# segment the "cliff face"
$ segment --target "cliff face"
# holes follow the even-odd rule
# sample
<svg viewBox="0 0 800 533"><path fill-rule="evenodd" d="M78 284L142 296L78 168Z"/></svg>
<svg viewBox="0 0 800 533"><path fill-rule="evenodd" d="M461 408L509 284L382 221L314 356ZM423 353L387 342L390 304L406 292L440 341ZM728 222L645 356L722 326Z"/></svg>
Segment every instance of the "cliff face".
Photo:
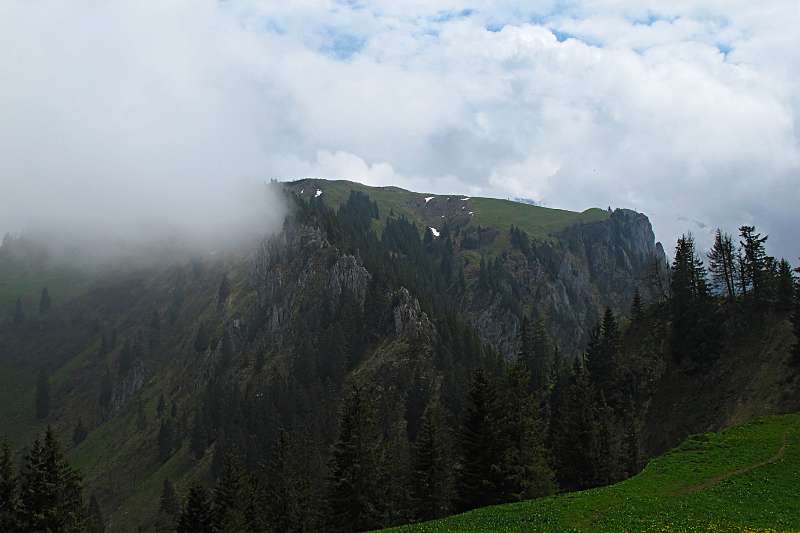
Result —
<svg viewBox="0 0 800 533"><path fill-rule="evenodd" d="M479 289L468 295L467 309L483 340L492 343L509 357L517 351L521 314L528 314L535 320L543 320L562 350L572 355L583 349L589 332L606 306L618 313L627 314L637 288L645 302L657 299L666 282L666 258L662 245L656 242L651 224L645 215L628 210L617 209L605 220L573 225L555 235L552 240L534 243L527 254L515 249L503 253L502 260L510 279L494 290Z"/></svg>

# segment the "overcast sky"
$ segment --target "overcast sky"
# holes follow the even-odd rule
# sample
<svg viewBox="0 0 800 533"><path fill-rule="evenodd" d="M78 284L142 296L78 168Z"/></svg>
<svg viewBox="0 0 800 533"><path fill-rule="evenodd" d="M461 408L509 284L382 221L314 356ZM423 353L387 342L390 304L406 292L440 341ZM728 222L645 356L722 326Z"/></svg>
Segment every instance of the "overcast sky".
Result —
<svg viewBox="0 0 800 533"><path fill-rule="evenodd" d="M533 198L549 206L580 210L594 206L629 207L647 213L668 250L679 232L691 230L702 243L717 224L732 231L741 223L755 223L770 235L770 252L798 261L797 206L800 198L800 4L797 0L690 0L502 1L409 0L348 1L82 0L2 0L0 10L0 232L60 219L90 224L165 218L217 224L238 208L240 185L266 179L310 176L351 179L374 185L394 185L426 192Z"/></svg>

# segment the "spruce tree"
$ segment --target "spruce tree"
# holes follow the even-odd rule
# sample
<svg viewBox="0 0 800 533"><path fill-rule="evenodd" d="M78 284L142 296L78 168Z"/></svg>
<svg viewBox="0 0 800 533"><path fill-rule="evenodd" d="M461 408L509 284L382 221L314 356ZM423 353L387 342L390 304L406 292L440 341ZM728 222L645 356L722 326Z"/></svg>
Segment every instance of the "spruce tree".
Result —
<svg viewBox="0 0 800 533"><path fill-rule="evenodd" d="M125 377L132 367L135 357L135 351L132 343L130 339L127 339L120 352L119 361L119 374L121 377Z"/></svg>
<svg viewBox="0 0 800 533"><path fill-rule="evenodd" d="M557 386L551 399L552 409L549 440L554 459L557 480L560 487L567 490L576 490L592 486L595 478L594 469L594 442L596 429L594 403L596 395L584 363L584 357L575 360L572 375L562 377L561 385Z"/></svg>
<svg viewBox="0 0 800 533"><path fill-rule="evenodd" d="M794 355L794 361L796 366L800 366L800 280L795 282L794 297L794 302L792 316L793 327L795 336ZM794 271L800 273L800 266Z"/></svg>
<svg viewBox="0 0 800 533"><path fill-rule="evenodd" d="M159 397L159 400L157 406L157 416L160 420L164 415L166 411L166 403L165 398L163 393L161 393Z"/></svg>
<svg viewBox="0 0 800 533"><path fill-rule="evenodd" d="M504 382L502 393L499 433L497 437L503 444L504 448L500 467L502 471L502 500L507 501L516 501L544 496L554 492L554 474L550 465L548 452L545 448L543 426L539 418L538 407L534 397L528 390L528 370L521 361L510 368Z"/></svg>
<svg viewBox="0 0 800 533"><path fill-rule="evenodd" d="M173 452L176 438L173 419L169 418L167 420L162 420L158 436L159 458L161 462L166 462L171 456Z"/></svg>
<svg viewBox="0 0 800 533"><path fill-rule="evenodd" d="M172 517L177 517L180 513L181 510L180 501L173 485L169 478L165 478L162 487L162 493L160 499L160 510Z"/></svg>
<svg viewBox="0 0 800 533"><path fill-rule="evenodd" d="M379 526L379 512L377 508L377 478L376 450L378 442L372 409L367 403L358 387L354 385L344 401L341 413L339 435L333 447L330 464L329 493L328 501L331 513L330 522L334 530L348 531L370 529Z"/></svg>
<svg viewBox="0 0 800 533"><path fill-rule="evenodd" d="M88 432L82 422L82 419L79 417L78 421L73 431L73 437L72 435L73 444L77 446L79 444L84 441L88 434Z"/></svg>
<svg viewBox="0 0 800 533"><path fill-rule="evenodd" d="M778 265L778 270L776 284L776 300L777 308L784 312L791 311L794 299L794 288L795 282L791 265L785 259L781 259Z"/></svg>
<svg viewBox="0 0 800 533"><path fill-rule="evenodd" d="M147 426L147 419L144 407L144 403L141 399L137 403L137 407L136 426L139 431L144 431Z"/></svg>
<svg viewBox="0 0 800 533"><path fill-rule="evenodd" d="M709 270L712 276L716 288L727 296L729 301L734 301L736 297L736 265L735 256L732 238L730 234L724 233L718 228L715 233L715 239L712 248L707 255L709 262Z"/></svg>
<svg viewBox="0 0 800 533"><path fill-rule="evenodd" d="M88 531L91 533L106 533L106 524L98 501L94 493L91 497L88 512Z"/></svg>
<svg viewBox="0 0 800 533"><path fill-rule="evenodd" d="M231 292L230 283L227 274L223 274L218 290L217 305L218 310L223 309L229 297Z"/></svg>
<svg viewBox="0 0 800 533"><path fill-rule="evenodd" d="M175 531L176 527L176 523L181 513L181 504L172 482L167 478L165 478L162 487L162 491L159 502L159 512L156 521L155 528L158 533L170 533Z"/></svg>
<svg viewBox="0 0 800 533"><path fill-rule="evenodd" d="M592 332L587 353L587 365L591 378L598 389L604 391L611 391L615 390L620 343L620 335L615 316L610 308L606 308L601 324Z"/></svg>
<svg viewBox="0 0 800 533"><path fill-rule="evenodd" d="M720 324L716 317L716 310L708 291L705 269L703 263L696 255L694 241L691 235L683 235L677 243L672 269L671 298L670 297L672 323L671 346L674 358L679 361L688 356L703 355L707 360L715 357L719 349L718 345Z"/></svg>
<svg viewBox="0 0 800 533"><path fill-rule="evenodd" d="M35 440L27 454L21 478L21 511L20 515L23 531L51 531L76 532L85 527L86 520L82 497L81 481L78 473L70 467L52 430L48 427L43 441Z"/></svg>
<svg viewBox="0 0 800 533"><path fill-rule="evenodd" d="M210 344L210 338L207 326L204 322L201 322L199 326L195 337L194 346L196 352L200 353L205 352L208 348Z"/></svg>
<svg viewBox="0 0 800 533"><path fill-rule="evenodd" d="M111 403L113 392L113 386L111 374L110 370L106 368L106 371L103 376L101 383L100 393L98 399L100 406L104 409L108 408Z"/></svg>
<svg viewBox="0 0 800 533"><path fill-rule="evenodd" d="M47 314L51 307L51 301L47 287L44 287L41 292L40 300L39 305L39 314L43 315Z"/></svg>
<svg viewBox="0 0 800 533"><path fill-rule="evenodd" d="M466 411L460 434L461 468L458 489L461 508L465 510L489 505L500 502L501 481L499 465L502 459L502 448L496 432L497 425L496 392L494 384L490 382L484 371L480 369L474 372L467 397Z"/></svg>
<svg viewBox="0 0 800 533"><path fill-rule="evenodd" d="M228 454L225 458L221 476L214 491L214 500L212 516L213 531L222 532L243 532L251 530L250 518L247 512L247 507L252 497L252 493L249 481L239 463L232 455Z"/></svg>
<svg viewBox="0 0 800 533"><path fill-rule="evenodd" d="M454 499L454 487L452 453L452 443L443 418L442 408L437 399L433 399L424 411L422 422L413 451L412 499L415 518L419 520L429 520L447 515L451 512Z"/></svg>
<svg viewBox="0 0 800 533"><path fill-rule="evenodd" d="M410 485L411 477L411 460L406 423L402 413L397 416L393 416L394 421L384 431L384 437L380 446L380 451L378 475L378 507L383 525L394 525L408 522L411 517L411 489ZM403 411L403 403L398 401L394 403L396 411Z"/></svg>
<svg viewBox="0 0 800 533"><path fill-rule="evenodd" d="M19 507L19 494L15 472L13 457L11 450L7 441L4 440L0 449L0 531L12 532L19 529L18 517Z"/></svg>
<svg viewBox="0 0 800 533"><path fill-rule="evenodd" d="M259 525L261 529L271 531L296 531L301 521L300 517L303 512L296 487L297 479L290 463L290 448L289 435L285 430L281 430L276 441L273 446L268 463L264 467L263 503L264 511L261 516Z"/></svg>
<svg viewBox="0 0 800 533"><path fill-rule="evenodd" d="M740 233L741 266L740 275L744 289L750 289L753 299L757 302L763 301L768 282L767 275L767 257L764 245L768 238L756 232L755 226L745 226L739 227Z"/></svg>
<svg viewBox="0 0 800 533"><path fill-rule="evenodd" d="M207 491L201 486L196 484L191 487L182 512L180 515L176 529L177 533L213 533L212 512L211 503Z"/></svg>
<svg viewBox="0 0 800 533"><path fill-rule="evenodd" d="M39 373L37 381L36 392L36 417L39 419L45 419L49 415L50 409L50 390L49 375L46 369L42 368Z"/></svg>
<svg viewBox="0 0 800 533"><path fill-rule="evenodd" d="M631 305L631 310L630 312L631 320L633 323L637 323L642 320L643 314L643 306L640 291L637 285L635 290Z"/></svg>

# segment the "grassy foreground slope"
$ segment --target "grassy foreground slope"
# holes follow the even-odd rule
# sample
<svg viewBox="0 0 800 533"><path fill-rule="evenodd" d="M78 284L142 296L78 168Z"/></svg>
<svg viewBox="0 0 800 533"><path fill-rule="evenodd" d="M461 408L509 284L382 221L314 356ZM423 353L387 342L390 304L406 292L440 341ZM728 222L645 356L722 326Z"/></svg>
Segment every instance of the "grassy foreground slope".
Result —
<svg viewBox="0 0 800 533"><path fill-rule="evenodd" d="M441 520L393 529L399 532L481 531L548 532L586 531L609 532L779 532L800 531L800 413L762 418L721 432L693 436L668 453L650 462L645 470L633 478L608 487L512 504L483 508Z"/></svg>

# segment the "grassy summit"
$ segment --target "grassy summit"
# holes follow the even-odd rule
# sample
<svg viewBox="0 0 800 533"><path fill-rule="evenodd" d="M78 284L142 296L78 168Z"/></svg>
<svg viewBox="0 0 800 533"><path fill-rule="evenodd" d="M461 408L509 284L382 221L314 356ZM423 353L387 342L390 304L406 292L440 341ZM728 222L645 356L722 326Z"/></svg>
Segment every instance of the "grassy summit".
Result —
<svg viewBox="0 0 800 533"><path fill-rule="evenodd" d="M678 447L651 462L644 471L629 480L607 487L524 502L484 508L432 522L396 528L396 532L493 531L532 532L536 531L659 532L777 532L800 531L800 414L759 418L750 423L721 432L692 436Z"/></svg>
<svg viewBox="0 0 800 533"><path fill-rule="evenodd" d="M542 238L576 223L602 220L608 217L607 211L595 208L589 209L582 213L536 206L502 199L471 197L463 195L439 195L413 192L395 187L373 187L345 180L302 179L289 184L293 191L305 198L320 197L329 205L336 208L346 201L351 191L364 192L378 204L382 220L392 212L398 215L403 215L412 220L420 227L441 227L443 220L453 221L457 219L470 225L479 225L505 231L513 225L519 227L532 236Z"/></svg>

